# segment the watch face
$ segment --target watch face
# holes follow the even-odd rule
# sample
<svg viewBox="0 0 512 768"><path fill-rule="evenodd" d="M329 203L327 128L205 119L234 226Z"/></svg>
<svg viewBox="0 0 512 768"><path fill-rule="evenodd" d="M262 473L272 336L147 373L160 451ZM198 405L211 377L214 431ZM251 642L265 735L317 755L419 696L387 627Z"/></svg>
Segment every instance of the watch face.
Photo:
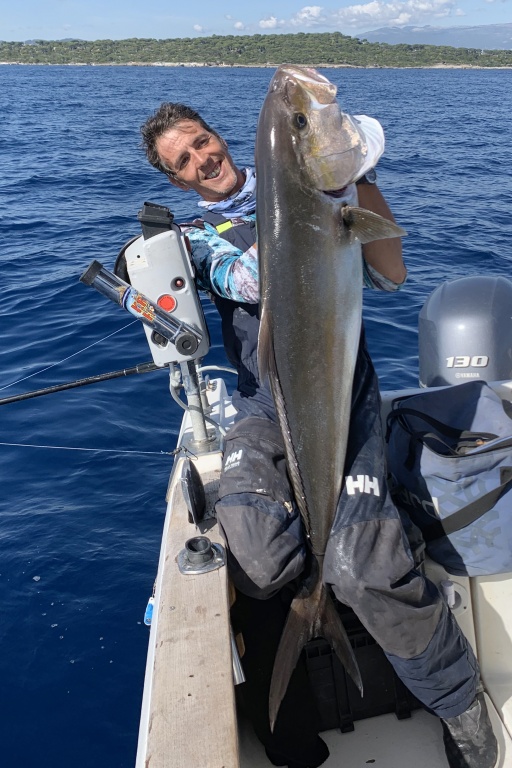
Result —
<svg viewBox="0 0 512 768"><path fill-rule="evenodd" d="M375 184L377 179L377 175L375 169L373 168L369 170L368 170L365 175L366 177L367 183L374 184Z"/></svg>

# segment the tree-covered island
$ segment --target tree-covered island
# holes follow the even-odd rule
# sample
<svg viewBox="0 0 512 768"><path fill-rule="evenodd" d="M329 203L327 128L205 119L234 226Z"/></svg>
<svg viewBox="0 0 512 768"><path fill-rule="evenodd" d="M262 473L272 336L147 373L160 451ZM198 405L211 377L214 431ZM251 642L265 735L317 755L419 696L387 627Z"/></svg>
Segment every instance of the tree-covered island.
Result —
<svg viewBox="0 0 512 768"><path fill-rule="evenodd" d="M13 42L0 42L0 63L37 64L141 65L168 64L223 66L276 66L284 62L315 66L384 67L431 67L435 66L460 67L512 67L512 50L484 50L443 46L374 43L334 32L239 36L219 36L167 39L132 38L123 40L103 40L91 41L77 40Z"/></svg>

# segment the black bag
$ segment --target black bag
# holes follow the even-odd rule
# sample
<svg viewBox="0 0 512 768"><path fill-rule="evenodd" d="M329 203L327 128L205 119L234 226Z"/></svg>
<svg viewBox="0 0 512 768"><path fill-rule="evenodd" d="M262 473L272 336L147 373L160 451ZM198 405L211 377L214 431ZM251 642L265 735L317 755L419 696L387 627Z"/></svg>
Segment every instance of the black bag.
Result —
<svg viewBox="0 0 512 768"><path fill-rule="evenodd" d="M423 533L429 555L453 574L474 576L512 572L512 421L509 403L503 400L483 381L472 381L461 385L426 391L421 394L395 400L388 418L388 465L392 478L392 492L397 506L406 512Z"/></svg>

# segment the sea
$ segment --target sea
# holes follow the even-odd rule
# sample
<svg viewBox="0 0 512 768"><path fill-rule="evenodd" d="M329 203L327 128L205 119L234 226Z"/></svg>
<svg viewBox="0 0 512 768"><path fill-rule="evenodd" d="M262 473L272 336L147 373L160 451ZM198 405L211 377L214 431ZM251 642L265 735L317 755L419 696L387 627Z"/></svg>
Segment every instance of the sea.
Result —
<svg viewBox="0 0 512 768"><path fill-rule="evenodd" d="M169 396L167 372L156 371L0 405L0 765L5 768L128 768L134 765L149 632L142 620L156 573L165 509L165 493L182 412ZM180 192L148 164L140 147L140 126L162 101L181 101L195 107L225 138L238 165L251 165L258 114L274 69L268 68L0 65L0 399L137 365L151 359L141 324L78 279L94 259L112 269L119 249L141 231L136 215L146 200L169 206L179 221L198 213L195 194ZM387 147L378 167L379 183L399 223L409 232L403 246L410 277L398 294L364 291L364 313L369 345L384 390L418 385L418 314L427 297L442 282L469 275L512 275L512 70L412 69L336 69L322 70L338 87L339 102L348 113L376 116L385 128ZM217 314L206 297L203 303L212 336L208 364L225 363Z"/></svg>

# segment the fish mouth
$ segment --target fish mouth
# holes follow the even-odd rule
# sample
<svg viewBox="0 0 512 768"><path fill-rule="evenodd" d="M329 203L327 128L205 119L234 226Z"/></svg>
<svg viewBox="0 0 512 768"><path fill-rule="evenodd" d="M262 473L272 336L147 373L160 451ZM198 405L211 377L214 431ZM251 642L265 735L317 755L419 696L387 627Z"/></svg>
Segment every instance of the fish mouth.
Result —
<svg viewBox="0 0 512 768"><path fill-rule="evenodd" d="M299 89L304 90L308 95L310 100L318 106L316 107L326 106L333 103L336 99L337 87L326 78L313 68L290 65L285 65L280 68L281 78L277 77L275 87L284 87L292 90Z"/></svg>
<svg viewBox="0 0 512 768"><path fill-rule="evenodd" d="M336 190L321 190L324 194L330 197L337 199L337 198L341 198L346 194L347 186L344 187Z"/></svg>

